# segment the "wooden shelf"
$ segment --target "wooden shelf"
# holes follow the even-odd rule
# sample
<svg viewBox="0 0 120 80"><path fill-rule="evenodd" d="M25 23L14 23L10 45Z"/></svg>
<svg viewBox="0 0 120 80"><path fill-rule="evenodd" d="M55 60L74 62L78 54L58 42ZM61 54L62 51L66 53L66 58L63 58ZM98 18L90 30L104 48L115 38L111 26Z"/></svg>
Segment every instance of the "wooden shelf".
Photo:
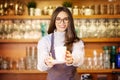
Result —
<svg viewBox="0 0 120 80"><path fill-rule="evenodd" d="M39 40L40 39L0 39L0 43L37 43ZM92 43L99 42L120 42L120 38L83 38L82 40L85 42L94 42Z"/></svg>
<svg viewBox="0 0 120 80"><path fill-rule="evenodd" d="M0 73L13 73L17 74L18 73L25 74L30 73L28 74L35 73L45 73L47 72L42 72L38 70L0 70Z"/></svg>
<svg viewBox="0 0 120 80"><path fill-rule="evenodd" d="M120 42L120 38L83 38L82 40L85 42L95 42L93 43L98 42Z"/></svg>
<svg viewBox="0 0 120 80"><path fill-rule="evenodd" d="M89 15L87 16L83 15L79 15L77 16L72 16L76 19L83 19L81 18L86 19L84 18L91 19L95 19L108 18L106 19L110 18L108 19L113 18L120 18L120 15Z"/></svg>
<svg viewBox="0 0 120 80"><path fill-rule="evenodd" d="M78 73L111 73L115 70L109 69L104 69L98 70L100 69L92 70L86 70L88 69L84 70L78 69L78 71L77 69ZM118 71L120 71L119 69Z"/></svg>
<svg viewBox="0 0 120 80"><path fill-rule="evenodd" d="M37 43L39 40L40 39L0 39L0 43Z"/></svg>
<svg viewBox="0 0 120 80"><path fill-rule="evenodd" d="M13 16L0 16L0 19L45 19L43 20L48 19L50 19L50 16L48 15L36 16L30 16L26 15L18 16L11 15Z"/></svg>
<svg viewBox="0 0 120 80"><path fill-rule="evenodd" d="M107 73L120 72L120 69L104 69L90 70L82 70L78 68L77 71L79 73ZM28 74L37 73L48 73L44 71L45 72L42 72L38 70L0 70L0 73L15 73L15 74L19 73L23 74L27 74L30 73Z"/></svg>
<svg viewBox="0 0 120 80"><path fill-rule="evenodd" d="M45 19L43 20L47 19L51 19L49 18L52 16L48 15L34 16L30 16L26 15L18 16L13 15L9 16L0 16L0 19ZM97 19L104 18L120 18L120 15L87 15L89 16L81 15L77 15L75 16L76 15L72 16L75 18L73 19L83 19L87 18L88 19L93 18Z"/></svg>
<svg viewBox="0 0 120 80"><path fill-rule="evenodd" d="M120 72L120 69L100 69L92 70L94 69L89 70L85 69L87 70L82 70L78 68L78 70L77 68L78 73L111 73L116 72Z"/></svg>

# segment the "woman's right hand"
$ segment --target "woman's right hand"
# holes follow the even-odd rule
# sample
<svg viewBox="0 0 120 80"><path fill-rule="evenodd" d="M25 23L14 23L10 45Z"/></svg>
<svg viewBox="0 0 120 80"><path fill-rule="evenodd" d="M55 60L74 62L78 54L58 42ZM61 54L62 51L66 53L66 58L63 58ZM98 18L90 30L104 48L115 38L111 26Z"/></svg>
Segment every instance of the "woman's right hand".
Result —
<svg viewBox="0 0 120 80"><path fill-rule="evenodd" d="M53 67L54 63L53 65L53 60L54 60L52 56L50 56L45 59L45 64L49 67Z"/></svg>

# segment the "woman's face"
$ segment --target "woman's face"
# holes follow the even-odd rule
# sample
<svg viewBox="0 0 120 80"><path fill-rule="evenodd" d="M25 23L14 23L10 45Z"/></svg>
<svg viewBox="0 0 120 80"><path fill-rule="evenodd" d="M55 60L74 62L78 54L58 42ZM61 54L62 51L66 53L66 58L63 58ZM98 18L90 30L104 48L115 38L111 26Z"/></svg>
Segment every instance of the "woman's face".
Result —
<svg viewBox="0 0 120 80"><path fill-rule="evenodd" d="M57 16L55 21L56 29L58 32L62 32L66 30L68 26L69 21L67 13L63 11L61 11Z"/></svg>

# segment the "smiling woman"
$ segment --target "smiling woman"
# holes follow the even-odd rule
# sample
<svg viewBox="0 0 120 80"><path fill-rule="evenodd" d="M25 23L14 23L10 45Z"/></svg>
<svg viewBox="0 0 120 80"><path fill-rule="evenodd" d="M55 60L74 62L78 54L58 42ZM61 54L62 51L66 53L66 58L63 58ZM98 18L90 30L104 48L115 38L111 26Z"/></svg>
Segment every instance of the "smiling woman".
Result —
<svg viewBox="0 0 120 80"><path fill-rule="evenodd" d="M64 7L58 7L53 13L51 19L48 31L48 35L44 36L38 43L38 66L37 66L40 71L47 71L48 73L47 80L80 80L78 76L77 75L76 68L81 65L83 64L84 58L84 45L83 41L78 38L76 33L75 30L73 18L71 13L68 8ZM57 48L55 47L66 47L65 55L64 62L60 63L62 62L57 61L57 59L56 55L59 54L59 57L63 54L61 50L56 53L55 49Z"/></svg>

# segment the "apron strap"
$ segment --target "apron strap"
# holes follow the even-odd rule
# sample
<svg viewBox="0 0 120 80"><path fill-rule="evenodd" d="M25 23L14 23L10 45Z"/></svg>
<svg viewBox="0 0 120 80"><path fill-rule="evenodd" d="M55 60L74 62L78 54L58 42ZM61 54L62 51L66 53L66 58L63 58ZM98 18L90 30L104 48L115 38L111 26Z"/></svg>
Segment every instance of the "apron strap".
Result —
<svg viewBox="0 0 120 80"><path fill-rule="evenodd" d="M51 53L53 58L55 59L55 55L54 46L54 33L52 33L51 38L51 44L50 53Z"/></svg>

